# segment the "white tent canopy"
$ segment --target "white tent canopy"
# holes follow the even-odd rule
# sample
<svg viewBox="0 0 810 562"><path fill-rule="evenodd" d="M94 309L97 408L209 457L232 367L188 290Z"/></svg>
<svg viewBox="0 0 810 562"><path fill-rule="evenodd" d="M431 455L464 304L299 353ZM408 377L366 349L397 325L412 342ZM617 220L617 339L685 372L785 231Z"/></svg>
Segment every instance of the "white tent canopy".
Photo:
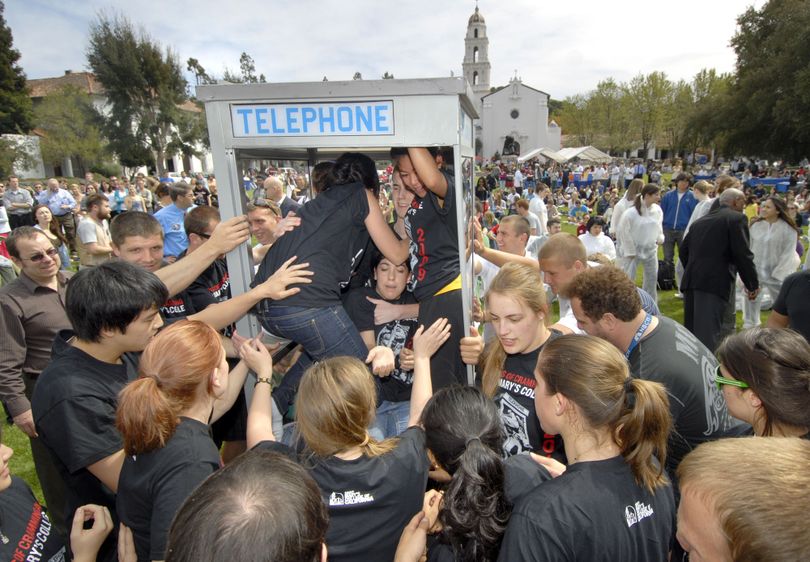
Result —
<svg viewBox="0 0 810 562"><path fill-rule="evenodd" d="M611 161L612 157L605 153L591 146L585 146L583 147L577 147L563 148L558 151L554 151L550 149L541 147L528 152L518 158L518 162L524 162L533 158L540 158L553 160L558 163L564 163L576 159L586 162L606 163Z"/></svg>
<svg viewBox="0 0 810 562"><path fill-rule="evenodd" d="M565 162L575 159L586 162L605 163L610 162L613 158L609 155L591 146L586 146L582 147L578 147L564 148L557 152L564 157Z"/></svg>
<svg viewBox="0 0 810 562"><path fill-rule="evenodd" d="M534 158L550 159L560 163L565 162L565 158L558 153L548 148L541 147L533 150L519 157L517 161L521 163Z"/></svg>

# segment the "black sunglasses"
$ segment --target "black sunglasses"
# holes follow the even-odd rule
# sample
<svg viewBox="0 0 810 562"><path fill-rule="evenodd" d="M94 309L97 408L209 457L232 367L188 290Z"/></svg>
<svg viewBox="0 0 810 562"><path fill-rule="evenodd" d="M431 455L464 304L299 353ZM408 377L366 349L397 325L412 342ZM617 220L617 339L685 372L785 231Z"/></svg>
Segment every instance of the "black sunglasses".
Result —
<svg viewBox="0 0 810 562"><path fill-rule="evenodd" d="M45 255L52 258L58 255L58 250L55 248L51 248L47 250L43 253L39 253L35 254L27 259L32 262L37 263L42 261L45 257Z"/></svg>

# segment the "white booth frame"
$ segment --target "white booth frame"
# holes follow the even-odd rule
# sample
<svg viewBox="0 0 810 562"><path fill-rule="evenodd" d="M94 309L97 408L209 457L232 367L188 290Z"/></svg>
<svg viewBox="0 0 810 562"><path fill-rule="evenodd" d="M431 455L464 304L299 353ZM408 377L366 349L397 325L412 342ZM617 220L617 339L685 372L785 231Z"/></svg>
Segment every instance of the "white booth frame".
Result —
<svg viewBox="0 0 810 562"><path fill-rule="evenodd" d="M452 147L455 179L455 205L458 228L465 326L470 326L474 283L473 253L465 248L471 248L474 208L474 119L479 118L472 102L473 92L463 77L425 79L257 84L222 84L197 86L197 98L204 103L218 191L220 211L223 220L245 213L246 199L238 160L252 158L284 160L290 159L307 161L311 168L320 161L332 160L347 150L361 152L377 160L388 159L390 147ZM369 132L341 131L325 134L279 129L274 122L271 127L264 121L252 132L246 123L234 122L235 108L275 108L328 106L336 103L348 104L381 103L391 109L386 127ZM246 243L228 254L227 259L232 293L240 294L248 290L254 270L249 249ZM252 336L259 333L258 320L249 314L237 323L239 333ZM474 380L473 369L469 366L467 375L470 385ZM239 125L243 125L243 134L236 135Z"/></svg>

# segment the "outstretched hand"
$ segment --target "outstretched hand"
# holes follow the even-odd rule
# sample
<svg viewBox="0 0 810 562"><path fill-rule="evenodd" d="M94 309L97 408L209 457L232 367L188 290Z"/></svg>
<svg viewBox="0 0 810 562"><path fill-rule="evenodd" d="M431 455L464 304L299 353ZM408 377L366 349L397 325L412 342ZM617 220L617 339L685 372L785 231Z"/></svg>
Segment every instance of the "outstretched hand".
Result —
<svg viewBox="0 0 810 562"><path fill-rule="evenodd" d="M449 337L451 328L446 318L438 318L426 331L422 325L417 330L413 338L413 347L415 359L424 358L429 358L446 342Z"/></svg>
<svg viewBox="0 0 810 562"><path fill-rule="evenodd" d="M240 215L221 222L216 226L206 244L211 244L218 254L224 254L229 252L239 245L248 240L250 236L247 218L245 215Z"/></svg>
<svg viewBox="0 0 810 562"><path fill-rule="evenodd" d="M478 332L476 328L471 326L469 329L469 335L460 339L460 352L463 362L468 365L477 365L484 348L484 342L483 338Z"/></svg>
<svg viewBox="0 0 810 562"><path fill-rule="evenodd" d="M292 265L298 256L294 256L289 259L265 281L261 285L265 292L266 297L275 300L281 300L300 292L300 288L296 287L288 288L289 285L298 284L308 284L312 282L310 278L314 273L307 269L310 263L305 263Z"/></svg>

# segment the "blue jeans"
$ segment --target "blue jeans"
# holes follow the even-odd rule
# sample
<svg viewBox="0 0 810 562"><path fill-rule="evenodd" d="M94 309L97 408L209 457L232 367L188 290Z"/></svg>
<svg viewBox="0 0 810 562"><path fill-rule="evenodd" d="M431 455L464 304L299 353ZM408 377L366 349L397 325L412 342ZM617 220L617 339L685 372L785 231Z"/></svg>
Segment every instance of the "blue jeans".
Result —
<svg viewBox="0 0 810 562"><path fill-rule="evenodd" d="M407 429L410 416L410 401L395 402L383 401L377 408L375 421L369 431L371 435L379 440L398 436Z"/></svg>
<svg viewBox="0 0 810 562"><path fill-rule="evenodd" d="M265 301L259 305L258 316L263 327L273 334L284 337L297 343L303 347L304 352L296 363L288 370L279 386L273 394L281 413L285 415L293 402L302 376L307 368L315 361L337 356L352 356L364 361L368 353L368 349L348 315L341 305L319 308L313 308L271 305Z"/></svg>

